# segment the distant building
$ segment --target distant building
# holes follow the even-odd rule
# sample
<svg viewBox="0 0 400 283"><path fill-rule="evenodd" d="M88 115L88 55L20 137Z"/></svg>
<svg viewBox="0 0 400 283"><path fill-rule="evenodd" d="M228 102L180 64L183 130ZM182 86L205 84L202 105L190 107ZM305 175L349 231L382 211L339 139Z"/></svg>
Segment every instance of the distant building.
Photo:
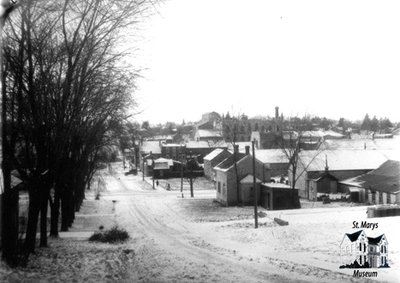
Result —
<svg viewBox="0 0 400 283"><path fill-rule="evenodd" d="M215 181L216 177L216 173L215 172L214 167L230 156L232 155L232 153L225 149L224 149L219 148L215 149L210 153L204 157L204 173L205 177L211 180Z"/></svg>
<svg viewBox="0 0 400 283"><path fill-rule="evenodd" d="M271 175L271 177L283 176L287 176L288 175L288 171L289 163L288 158L285 153L282 149L261 149L255 151L256 158L261 162L263 163L263 165L270 169Z"/></svg>
<svg viewBox="0 0 400 283"><path fill-rule="evenodd" d="M364 202L374 204L400 204L400 161L388 160L376 169L359 176L341 181L339 185L340 186L340 190L351 195L352 200L356 202Z"/></svg>
<svg viewBox="0 0 400 283"><path fill-rule="evenodd" d="M227 158L215 167L216 177L217 199L220 202L225 205L235 205L239 203L248 203L253 200L247 198L251 196L250 192L253 190L253 198L256 190L259 194L259 188L260 182L264 182L271 177L269 168L264 167L260 161L256 159L255 165L256 177L259 181L254 189L252 185L249 186L249 175L253 174L253 163L252 157L249 153L249 148L245 154L237 152L236 154L237 178L235 172L235 154L233 154ZM240 182L237 185L237 180Z"/></svg>
<svg viewBox="0 0 400 283"><path fill-rule="evenodd" d="M320 179L326 171L327 163L329 164L329 174L337 179L337 181L340 181L359 176L375 169L376 169L388 159L388 152L383 153L383 152L371 150L331 150L327 151L301 151L299 154L296 173L296 186L299 190L300 197L314 200L316 195L321 192L322 193L332 189L332 188L317 186L320 191L312 191L311 183L321 180L327 187L330 182L326 182L326 178ZM289 173L289 184L292 184L292 177ZM289 167L289 171L291 171L291 167Z"/></svg>
<svg viewBox="0 0 400 283"><path fill-rule="evenodd" d="M185 158L186 146L183 144L167 143L169 144L163 144L161 145L161 149L162 153L161 156L168 159L180 160L184 160Z"/></svg>
<svg viewBox="0 0 400 283"><path fill-rule="evenodd" d="M269 210L273 210L290 209L300 208L300 204L299 200L298 191L297 189L293 189L288 185L280 183L262 183L261 188L260 205Z"/></svg>
<svg viewBox="0 0 400 283"><path fill-rule="evenodd" d="M210 141L215 142L222 141L223 139L223 135L222 137L221 131L217 130L203 129L197 129L195 132L194 136L194 140L197 141Z"/></svg>

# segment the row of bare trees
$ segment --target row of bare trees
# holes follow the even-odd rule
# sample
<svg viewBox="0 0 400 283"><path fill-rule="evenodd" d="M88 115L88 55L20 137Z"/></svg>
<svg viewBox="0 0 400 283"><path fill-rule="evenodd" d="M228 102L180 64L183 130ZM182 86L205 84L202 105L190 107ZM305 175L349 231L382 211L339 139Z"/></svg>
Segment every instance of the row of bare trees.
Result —
<svg viewBox="0 0 400 283"><path fill-rule="evenodd" d="M59 229L66 231L73 223L75 212L79 209L96 168L101 150L115 140L113 129L126 118L125 110L133 104L132 94L135 72L124 67L121 62L124 53L115 48L122 33L142 15L147 6L146 1L76 0L28 0L11 17L4 30L3 52L4 56L2 80L3 114L3 169L4 177L2 246L4 259L11 264L18 261L17 243L18 225L18 192L10 186L11 172L16 171L27 188L29 195L28 222L22 254L27 255L35 250L37 227L40 226L40 246L47 246L47 219L49 203L51 211L50 236L58 236ZM61 215L61 227L58 226Z"/></svg>

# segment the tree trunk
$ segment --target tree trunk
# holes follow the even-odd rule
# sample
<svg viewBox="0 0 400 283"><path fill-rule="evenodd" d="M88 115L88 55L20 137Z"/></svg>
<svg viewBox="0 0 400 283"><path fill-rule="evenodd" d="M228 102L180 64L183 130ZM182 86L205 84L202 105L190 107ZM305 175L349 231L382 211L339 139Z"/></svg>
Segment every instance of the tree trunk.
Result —
<svg viewBox="0 0 400 283"><path fill-rule="evenodd" d="M24 248L26 253L33 253L35 249L36 237L38 221L40 206L40 200L37 193L31 192L37 188L34 187L30 188L29 197L29 204L28 221L26 235L25 244Z"/></svg>
<svg viewBox="0 0 400 283"><path fill-rule="evenodd" d="M14 189L14 190L7 189L2 195L2 210L1 212L3 216L2 229L2 251L3 249L2 257L6 262L12 265L16 263L17 250L18 242L18 197L18 190Z"/></svg>
<svg viewBox="0 0 400 283"><path fill-rule="evenodd" d="M43 187L40 195L41 199L40 198L41 205L40 203L41 208L40 209L40 247L47 247L47 214L48 208L49 190L47 187Z"/></svg>
<svg viewBox="0 0 400 283"><path fill-rule="evenodd" d="M51 211L50 236L54 237L58 237L59 236L58 231L58 224L60 212L60 195L59 190L57 187L55 190L54 200L51 206Z"/></svg>
<svg viewBox="0 0 400 283"><path fill-rule="evenodd" d="M68 193L66 189L65 188L61 196L61 231L68 231L68 213L69 207Z"/></svg>

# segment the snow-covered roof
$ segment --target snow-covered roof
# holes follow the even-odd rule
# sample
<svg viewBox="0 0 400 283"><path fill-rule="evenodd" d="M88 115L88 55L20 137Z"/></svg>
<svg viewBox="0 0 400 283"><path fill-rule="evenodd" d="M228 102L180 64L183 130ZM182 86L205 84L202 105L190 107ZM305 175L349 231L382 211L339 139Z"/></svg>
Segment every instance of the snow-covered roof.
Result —
<svg viewBox="0 0 400 283"><path fill-rule="evenodd" d="M353 180L353 183L357 183L359 186L377 191L381 191L389 193L400 193L400 161L388 160L375 170L369 172L358 177Z"/></svg>
<svg viewBox="0 0 400 283"><path fill-rule="evenodd" d="M324 171L327 163L330 171L337 170L372 170L377 168L388 159L384 154L378 151L374 150L329 150L323 151L312 150L308 151L301 151L299 155L299 159L307 169L307 171Z"/></svg>
<svg viewBox="0 0 400 283"><path fill-rule="evenodd" d="M252 178L254 178L252 174L248 174L247 176L240 180L241 185L242 184L246 184L253 183L254 181L254 179ZM260 181L257 177L256 179L256 183L261 183L261 179Z"/></svg>
<svg viewBox="0 0 400 283"><path fill-rule="evenodd" d="M214 150L203 158L205 160L210 161L217 157L220 154L225 150L223 149L218 148Z"/></svg>
<svg viewBox="0 0 400 283"><path fill-rule="evenodd" d="M241 152L245 153L246 146L249 146L250 148L250 152L252 147L252 143L251 141L249 142L235 142L235 143L239 148L239 152ZM234 151L234 147L232 143L229 143L228 146L228 150Z"/></svg>
<svg viewBox="0 0 400 283"><path fill-rule="evenodd" d="M266 182L262 183L263 186L271 188L277 188L288 189L292 189L291 186L283 183Z"/></svg>
<svg viewBox="0 0 400 283"><path fill-rule="evenodd" d="M227 171L231 168L232 168L235 162L234 157L235 159L235 155L233 154L227 158L220 163L216 166L215 165L214 169L223 171ZM236 156L237 163L238 163L246 157L247 157L247 155L242 153L237 153Z"/></svg>
<svg viewBox="0 0 400 283"><path fill-rule="evenodd" d="M206 141L190 141L186 143L186 148L190 149L191 148L208 148L210 147L208 142Z"/></svg>
<svg viewBox="0 0 400 283"><path fill-rule="evenodd" d="M214 137L218 137L222 138L221 132L217 130L202 129L198 129L197 131L197 135L202 138Z"/></svg>
<svg viewBox="0 0 400 283"><path fill-rule="evenodd" d="M169 169L170 166L173 166L173 160L171 159L161 158L159 158L154 160L154 169L156 170L165 169Z"/></svg>
<svg viewBox="0 0 400 283"><path fill-rule="evenodd" d="M286 155L283 151L282 149L261 149L255 151L255 157L260 161L265 164L266 163L288 163L288 159Z"/></svg>
<svg viewBox="0 0 400 283"><path fill-rule="evenodd" d="M341 134L331 130L326 131L324 133L324 137L330 136L329 137L343 138L345 136Z"/></svg>
<svg viewBox="0 0 400 283"><path fill-rule="evenodd" d="M160 142L158 141L144 141L141 147L141 152L145 153L149 153L151 152L154 154L161 154L161 149Z"/></svg>
<svg viewBox="0 0 400 283"><path fill-rule="evenodd" d="M163 142L162 147L184 147L184 144L169 143L164 143Z"/></svg>
<svg viewBox="0 0 400 283"><path fill-rule="evenodd" d="M304 138L321 138L325 135L323 131L305 131L301 133L301 137Z"/></svg>

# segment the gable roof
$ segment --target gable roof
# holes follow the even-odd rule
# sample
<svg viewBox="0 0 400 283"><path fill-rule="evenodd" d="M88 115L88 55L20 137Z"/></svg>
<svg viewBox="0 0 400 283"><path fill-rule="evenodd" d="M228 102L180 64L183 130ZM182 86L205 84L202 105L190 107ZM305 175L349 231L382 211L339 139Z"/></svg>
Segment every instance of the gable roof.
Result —
<svg viewBox="0 0 400 283"><path fill-rule="evenodd" d="M186 143L186 147L187 149L194 148L208 148L210 147L208 142L206 141L190 141Z"/></svg>
<svg viewBox="0 0 400 283"><path fill-rule="evenodd" d="M223 152L224 152L224 149L222 149L218 148L214 150L203 158L203 160L211 161L212 160L218 156Z"/></svg>
<svg viewBox="0 0 400 283"><path fill-rule="evenodd" d="M375 238L369 237L368 238L368 243L374 245L378 245L384 235L383 233L382 235L381 235Z"/></svg>
<svg viewBox="0 0 400 283"><path fill-rule="evenodd" d="M352 242L356 241L359 237L362 232L363 234L363 230L360 230L351 234L346 233L345 235L349 238L351 242Z"/></svg>
<svg viewBox="0 0 400 283"><path fill-rule="evenodd" d="M240 182L242 184L247 184L251 183L251 185L254 181L253 176L252 174L248 174L248 175L241 179ZM257 177L256 179L256 183L261 183L261 179L260 181Z"/></svg>
<svg viewBox="0 0 400 283"><path fill-rule="evenodd" d="M400 193L400 161L387 160L389 161L384 162L380 167L374 170L355 178L353 182L357 183L364 188L391 193Z"/></svg>
<svg viewBox="0 0 400 283"><path fill-rule="evenodd" d="M322 173L316 172L311 172L308 174L308 178L311 179L313 179L315 181L319 181L323 179L328 178L333 180L338 181L338 178L337 178L328 171L326 171Z"/></svg>
<svg viewBox="0 0 400 283"><path fill-rule="evenodd" d="M286 155L283 151L282 149L261 149L255 151L255 155L258 160L263 163L282 163L286 164L288 163L288 159Z"/></svg>
<svg viewBox="0 0 400 283"><path fill-rule="evenodd" d="M217 130L202 129L198 129L197 131L197 135L201 138L205 138L214 137L222 138L221 132Z"/></svg>
<svg viewBox="0 0 400 283"><path fill-rule="evenodd" d="M329 150L323 151L311 150L309 151L300 151L299 158L300 162L306 167L308 172L313 171L325 171L326 161L328 162L329 171L354 170L374 170L387 160L387 157L382 152L374 150Z"/></svg>
<svg viewBox="0 0 400 283"><path fill-rule="evenodd" d="M215 169L219 169L226 170L230 168L234 165L235 161L235 155L233 154L227 158L220 163L215 167ZM238 153L237 152L236 157L237 162L239 162L247 156L247 155L242 153Z"/></svg>

